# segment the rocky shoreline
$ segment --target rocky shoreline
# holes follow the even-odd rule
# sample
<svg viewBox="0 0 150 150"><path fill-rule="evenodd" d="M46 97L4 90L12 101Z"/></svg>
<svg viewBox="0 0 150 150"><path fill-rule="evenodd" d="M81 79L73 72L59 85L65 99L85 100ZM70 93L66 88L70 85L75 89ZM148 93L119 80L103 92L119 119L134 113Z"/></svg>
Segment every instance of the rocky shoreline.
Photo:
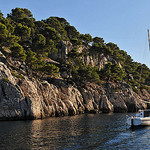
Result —
<svg viewBox="0 0 150 150"><path fill-rule="evenodd" d="M88 83L83 86L78 86L74 84L70 84L64 79L55 78L50 80L41 80L34 77L30 77L25 74L22 74L22 78L19 78L13 75L12 74L12 67L16 67L17 65L13 66L13 62L20 65L19 70L23 73L25 69L25 64L13 61L6 61L1 61L0 64L0 120L9 120L32 119L38 119L43 118L64 116L71 115L76 115L84 113L94 113L101 112L105 113L112 112L133 112L139 109L146 109L147 105L140 100L143 99L147 101L150 100L150 94L145 90L142 91L142 93L135 93L129 85L124 82L118 82L114 83L110 82L104 83L101 86L94 83Z"/></svg>

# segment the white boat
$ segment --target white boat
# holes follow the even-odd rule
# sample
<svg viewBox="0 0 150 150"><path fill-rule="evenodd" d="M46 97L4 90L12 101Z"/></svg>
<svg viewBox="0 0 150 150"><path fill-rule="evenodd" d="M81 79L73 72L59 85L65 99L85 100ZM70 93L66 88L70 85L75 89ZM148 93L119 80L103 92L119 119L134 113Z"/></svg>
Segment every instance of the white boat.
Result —
<svg viewBox="0 0 150 150"><path fill-rule="evenodd" d="M131 127L142 126L146 126L150 125L150 109L145 109L147 110L139 110L136 115L137 116L133 116L127 120L127 122Z"/></svg>

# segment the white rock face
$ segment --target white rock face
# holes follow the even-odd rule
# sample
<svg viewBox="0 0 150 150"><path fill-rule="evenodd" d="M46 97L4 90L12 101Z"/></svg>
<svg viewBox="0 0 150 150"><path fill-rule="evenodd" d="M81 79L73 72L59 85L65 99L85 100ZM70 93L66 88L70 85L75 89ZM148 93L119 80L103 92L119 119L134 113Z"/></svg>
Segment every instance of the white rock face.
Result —
<svg viewBox="0 0 150 150"><path fill-rule="evenodd" d="M61 44L60 49L59 47L57 52L52 52L51 54L51 58L55 60L61 60L65 62L66 61L66 57L69 52L71 51L72 47L72 43L68 41L63 41Z"/></svg>
<svg viewBox="0 0 150 150"><path fill-rule="evenodd" d="M25 102L25 98L23 93L19 86L17 85L15 80L11 74L9 68L8 70L7 66L2 63L0 63L0 97L0 118L5 119L11 119L15 118L18 119L22 118L23 115L24 117L24 112L27 111L27 106ZM6 80L7 79L9 80Z"/></svg>
<svg viewBox="0 0 150 150"><path fill-rule="evenodd" d="M82 59L85 65L89 65L89 64L93 66L97 66L99 69L100 70L104 68L105 64L107 64L110 59L109 57L106 57L102 54L95 54L91 56L88 55L83 57L82 58ZM54 52L51 54L51 58L55 60L61 60L65 62L67 57L67 55L72 49L72 43L68 41L63 41L61 44L61 46L59 50L58 48L58 52ZM88 51L89 47L90 46L85 47L87 46L82 45L78 48L78 52L81 53L81 52Z"/></svg>
<svg viewBox="0 0 150 150"><path fill-rule="evenodd" d="M19 85L17 84L16 83L15 78L12 76L10 71L5 64L1 63L0 64L0 119L4 120L4 119L8 120L9 119L33 119L49 117L54 116L75 115L81 113L83 113L85 108L83 105L83 99L81 94L77 89L70 85L66 85L63 81L57 81L57 79L54 86L54 84L50 84L46 81L42 82L38 82L40 81L33 79L35 78L30 79L26 76L23 77L25 78L19 81Z"/></svg>
<svg viewBox="0 0 150 150"><path fill-rule="evenodd" d="M0 62L0 79L7 78L12 84L16 84L16 82L10 71L4 63Z"/></svg>
<svg viewBox="0 0 150 150"><path fill-rule="evenodd" d="M104 54L98 55L100 54L96 54L92 56L86 55L88 56L83 57L83 63L84 61L85 65L89 65L89 64L94 67L95 66L97 66L99 69L100 70L104 68L105 64L109 63L108 62L108 58L103 55Z"/></svg>
<svg viewBox="0 0 150 150"><path fill-rule="evenodd" d="M100 104L99 104L101 109L100 110L105 113L112 112L114 111L114 108L110 101L108 99L106 95L102 95L100 100Z"/></svg>

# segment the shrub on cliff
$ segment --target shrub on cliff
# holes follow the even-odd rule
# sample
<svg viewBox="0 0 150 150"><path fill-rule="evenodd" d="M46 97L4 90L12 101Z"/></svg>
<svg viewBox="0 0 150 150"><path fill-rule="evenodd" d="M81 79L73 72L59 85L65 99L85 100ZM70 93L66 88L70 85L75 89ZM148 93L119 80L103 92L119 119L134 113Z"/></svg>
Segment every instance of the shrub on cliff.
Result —
<svg viewBox="0 0 150 150"><path fill-rule="evenodd" d="M16 44L9 49L13 52L11 53L12 57L15 57L22 61L25 61L26 59L26 54L22 46L16 43Z"/></svg>
<svg viewBox="0 0 150 150"><path fill-rule="evenodd" d="M107 64L106 64L104 69L101 71L101 75L102 79L107 80L105 79L110 80L117 80L122 81L124 79L125 75L125 73L121 67L116 63L116 64L109 63Z"/></svg>
<svg viewBox="0 0 150 150"><path fill-rule="evenodd" d="M43 76L46 75L51 76L49 77L53 76L57 77L59 74L59 68L53 64L46 64L42 66L37 69Z"/></svg>

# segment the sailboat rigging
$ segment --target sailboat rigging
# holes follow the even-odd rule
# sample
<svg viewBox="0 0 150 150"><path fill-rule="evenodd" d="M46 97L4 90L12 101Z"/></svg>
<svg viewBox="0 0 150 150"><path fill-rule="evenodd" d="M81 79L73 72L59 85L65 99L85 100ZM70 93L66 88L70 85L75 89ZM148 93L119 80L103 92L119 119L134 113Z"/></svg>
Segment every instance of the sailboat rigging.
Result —
<svg viewBox="0 0 150 150"><path fill-rule="evenodd" d="M150 38L149 29L147 29L148 34L148 38L149 48L150 51Z"/></svg>

